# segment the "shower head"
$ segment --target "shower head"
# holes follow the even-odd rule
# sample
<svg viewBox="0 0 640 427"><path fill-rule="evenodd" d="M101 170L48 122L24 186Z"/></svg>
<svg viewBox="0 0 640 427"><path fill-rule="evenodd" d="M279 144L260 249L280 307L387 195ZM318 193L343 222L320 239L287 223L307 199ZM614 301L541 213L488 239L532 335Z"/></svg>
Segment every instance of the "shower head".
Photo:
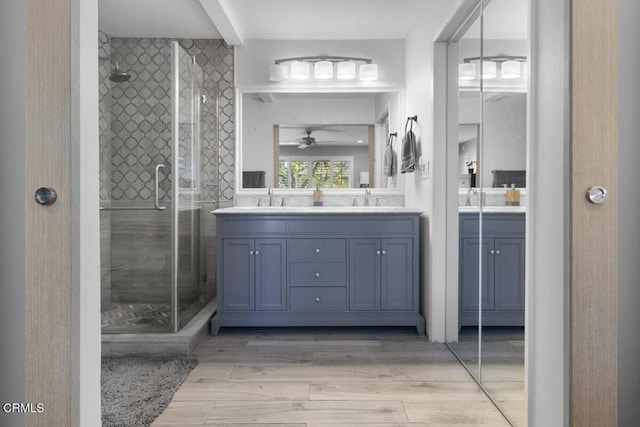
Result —
<svg viewBox="0 0 640 427"><path fill-rule="evenodd" d="M118 62L115 62L115 67L110 76L109 77L110 81L118 83L127 81L132 77L128 73L120 70L119 67Z"/></svg>

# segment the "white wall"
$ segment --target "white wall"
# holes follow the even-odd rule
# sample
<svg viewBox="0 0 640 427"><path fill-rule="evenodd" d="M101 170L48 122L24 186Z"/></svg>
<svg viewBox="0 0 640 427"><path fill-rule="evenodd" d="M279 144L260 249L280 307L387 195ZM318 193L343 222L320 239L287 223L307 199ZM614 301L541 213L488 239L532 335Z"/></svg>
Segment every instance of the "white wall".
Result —
<svg viewBox="0 0 640 427"><path fill-rule="evenodd" d="M0 246L0 288L2 295L0 299L0 338L2 342L0 349L0 402L26 402L25 369L26 297L25 293L26 273L25 265L26 243L26 126L26 57L27 53L26 14L26 2L18 0L0 1L0 39L6 42L0 43L0 56L3 60L3 71L0 75L0 156ZM24 416L1 413L0 418L2 424L19 427L27 424Z"/></svg>
<svg viewBox="0 0 640 427"><path fill-rule="evenodd" d="M640 83L637 77L637 71L640 67L640 51L637 47L637 42L640 38L640 27L636 24L640 13L640 3L635 0L619 0L619 75L619 131L618 190L620 195L618 209L618 292L619 296L618 327L618 408L619 414L618 425L624 427L636 426L640 417L640 406L637 401L640 394L640 369L638 365L638 355L640 351L640 336L637 329L640 324L640 311L637 306L640 301L640 265L638 261L640 253L640 197L638 197L638 184L640 180L640 169L637 164L640 159L640 122L637 117L640 110Z"/></svg>
<svg viewBox="0 0 640 427"><path fill-rule="evenodd" d="M404 86L405 71L404 44L403 40L342 40L318 41L251 40L246 40L244 46L236 46L235 55L236 71L235 80L236 86L243 89L252 86L269 87L280 89L289 88L328 87L333 89L338 88L400 88ZM379 80L371 82L361 82L357 80L347 81L340 81L335 78L324 81L319 81L312 79L305 81L299 81L291 80L279 83L269 81L269 68L276 59L316 55L346 56L370 58L378 65Z"/></svg>
<svg viewBox="0 0 640 427"><path fill-rule="evenodd" d="M275 93L276 101L273 103L265 103L257 99L254 94L244 94L242 102L242 151L243 155L242 167L244 171L266 170L266 182L268 187L274 182L273 167L274 163L273 150L273 124L288 125L301 124L305 125L338 124L375 124L374 110L375 102L373 98L349 98L347 93L330 99L311 97L296 97L285 100Z"/></svg>
<svg viewBox="0 0 640 427"><path fill-rule="evenodd" d="M406 72L406 101L405 116L418 115L418 121L413 128L417 138L418 151L430 165L430 177L423 180L420 173L411 173L404 177L406 207L423 209L424 213L421 218L421 263L420 267L421 287L421 311L425 317L427 333L431 341L441 342L445 340L446 281L446 236L445 225L446 209L443 202L446 191L446 180L437 177L444 177L442 171L447 165L434 163L434 150L446 149L446 138L434 142L434 104L433 77L434 40L457 7L462 1L452 1L435 4L428 14L421 19L421 23L410 31L405 42ZM402 130L398 135L401 139Z"/></svg>

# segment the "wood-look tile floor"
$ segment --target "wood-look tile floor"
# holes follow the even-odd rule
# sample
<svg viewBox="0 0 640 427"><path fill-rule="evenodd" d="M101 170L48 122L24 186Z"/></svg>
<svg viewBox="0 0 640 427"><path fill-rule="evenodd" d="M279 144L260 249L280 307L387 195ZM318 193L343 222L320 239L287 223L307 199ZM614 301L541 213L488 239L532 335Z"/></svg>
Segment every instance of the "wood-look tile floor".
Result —
<svg viewBox="0 0 640 427"><path fill-rule="evenodd" d="M217 337L208 337L195 352L200 364L194 369L162 415L154 422L152 426L200 426L211 425L244 426L370 426L374 427L483 425L502 426L509 425L447 348L443 344L431 344L423 337L418 337L414 328L361 328L239 329L226 328Z"/></svg>

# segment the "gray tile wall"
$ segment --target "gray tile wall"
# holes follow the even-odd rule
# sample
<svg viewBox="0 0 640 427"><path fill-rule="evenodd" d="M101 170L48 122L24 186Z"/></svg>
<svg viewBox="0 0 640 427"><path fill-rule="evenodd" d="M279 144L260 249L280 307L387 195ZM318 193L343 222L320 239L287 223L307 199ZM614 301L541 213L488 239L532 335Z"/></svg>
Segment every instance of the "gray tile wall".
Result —
<svg viewBox="0 0 640 427"><path fill-rule="evenodd" d="M153 169L157 163L165 163L167 178L172 167L170 143L171 133L171 86L170 39L133 39L111 38L111 58L119 63L121 69L131 74L129 82L111 83L111 150L111 173L108 193L110 200L152 200L154 195ZM233 199L234 129L233 51L220 40L201 40L183 39L178 41L190 56L196 56L196 62L204 72L203 92L209 101L202 105L202 152L204 167L202 179L205 200L228 199ZM169 199L170 182L168 178L161 180L159 195L163 199ZM218 144L217 131L220 137Z"/></svg>

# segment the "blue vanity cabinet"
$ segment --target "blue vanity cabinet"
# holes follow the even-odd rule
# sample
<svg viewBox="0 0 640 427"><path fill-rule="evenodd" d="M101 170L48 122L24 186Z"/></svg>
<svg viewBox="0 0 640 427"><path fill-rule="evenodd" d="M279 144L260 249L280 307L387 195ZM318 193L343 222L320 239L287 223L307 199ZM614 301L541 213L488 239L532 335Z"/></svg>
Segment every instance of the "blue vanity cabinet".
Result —
<svg viewBox="0 0 640 427"><path fill-rule="evenodd" d="M483 213L483 238L481 242L478 236L478 214L474 213L460 214L459 288L459 326L478 326L478 273L482 271L482 326L524 326L525 260L525 213ZM482 251L482 269L480 267L479 249Z"/></svg>
<svg viewBox="0 0 640 427"><path fill-rule="evenodd" d="M360 310L411 310L413 305L413 278L411 274L412 270L413 254L412 239L350 239L350 309L355 311Z"/></svg>
<svg viewBox="0 0 640 427"><path fill-rule="evenodd" d="M419 212L385 214L375 213L356 213L290 214L285 210L264 210L259 213L226 213L224 209L216 212L218 256L217 311L212 319L211 332L215 336L222 326L412 326L424 336L424 319L419 311Z"/></svg>
<svg viewBox="0 0 640 427"><path fill-rule="evenodd" d="M286 310L286 239L253 239L231 238L223 240L222 244L225 255L222 265L224 304L224 310L230 311L271 310Z"/></svg>

